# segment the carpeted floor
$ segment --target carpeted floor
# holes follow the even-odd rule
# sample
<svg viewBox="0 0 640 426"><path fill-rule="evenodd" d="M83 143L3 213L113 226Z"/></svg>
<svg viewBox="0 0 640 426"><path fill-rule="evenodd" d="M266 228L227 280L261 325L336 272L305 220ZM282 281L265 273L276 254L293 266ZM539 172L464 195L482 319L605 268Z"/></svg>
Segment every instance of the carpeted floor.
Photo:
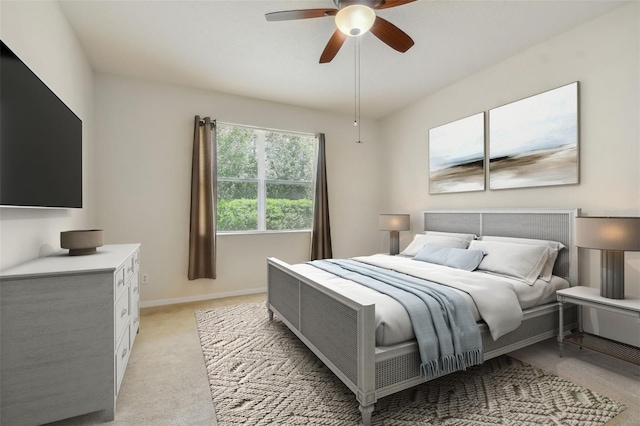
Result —
<svg viewBox="0 0 640 426"><path fill-rule="evenodd" d="M361 420L355 396L280 321L268 321L264 303L254 303L196 311L197 326L219 425L267 425L276 424L355 425ZM466 425L489 424L530 425L602 425L626 408L603 396L512 358L503 356L466 371L449 375L379 400L373 414L373 425Z"/></svg>

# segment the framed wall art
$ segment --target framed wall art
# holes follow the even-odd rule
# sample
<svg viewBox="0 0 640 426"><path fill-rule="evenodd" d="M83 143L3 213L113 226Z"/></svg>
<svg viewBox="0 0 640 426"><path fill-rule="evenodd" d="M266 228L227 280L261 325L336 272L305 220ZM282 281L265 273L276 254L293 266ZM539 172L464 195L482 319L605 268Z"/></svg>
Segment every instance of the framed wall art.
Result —
<svg viewBox="0 0 640 426"><path fill-rule="evenodd" d="M485 112L477 114L446 124L433 128L429 130L429 194L455 193L459 192L480 191L485 190Z"/></svg>
<svg viewBox="0 0 640 426"><path fill-rule="evenodd" d="M493 109L489 110L489 186L491 190L500 189L575 184L579 183L579 165L578 161L579 123L578 81L570 84Z"/></svg>

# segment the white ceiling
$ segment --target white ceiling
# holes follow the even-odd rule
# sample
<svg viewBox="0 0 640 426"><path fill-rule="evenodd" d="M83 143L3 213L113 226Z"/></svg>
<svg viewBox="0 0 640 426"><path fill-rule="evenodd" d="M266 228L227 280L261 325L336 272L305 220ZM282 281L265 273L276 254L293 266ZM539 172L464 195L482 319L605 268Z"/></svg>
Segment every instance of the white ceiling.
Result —
<svg viewBox="0 0 640 426"><path fill-rule="evenodd" d="M336 26L331 17L281 22L266 22L264 13L282 10L334 7L332 0L303 0L115 1L60 1L61 6L96 71L223 92L272 101L348 114L353 112L354 91L354 39L348 40L331 63L319 64L318 59ZM361 37L361 105L363 117L381 118L438 90L539 43L607 12L627 2L610 0L598 1L441 1L420 0L403 6L378 11L379 15L398 26L413 38L415 44L406 54L396 52L369 33Z"/></svg>

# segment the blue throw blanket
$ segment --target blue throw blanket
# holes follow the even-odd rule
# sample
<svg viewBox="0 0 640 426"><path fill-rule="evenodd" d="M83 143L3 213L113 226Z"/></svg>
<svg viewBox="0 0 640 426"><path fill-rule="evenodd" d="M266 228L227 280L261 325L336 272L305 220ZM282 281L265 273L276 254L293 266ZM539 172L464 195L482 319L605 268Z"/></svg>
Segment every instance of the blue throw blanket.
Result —
<svg viewBox="0 0 640 426"><path fill-rule="evenodd" d="M386 269L351 260L328 259L309 262L309 264L338 276L348 279L392 297L404 306L411 320L418 345L421 359L421 375L430 379L448 373L465 369L470 366L483 363L482 342L479 329L465 300L456 291L445 286Z"/></svg>

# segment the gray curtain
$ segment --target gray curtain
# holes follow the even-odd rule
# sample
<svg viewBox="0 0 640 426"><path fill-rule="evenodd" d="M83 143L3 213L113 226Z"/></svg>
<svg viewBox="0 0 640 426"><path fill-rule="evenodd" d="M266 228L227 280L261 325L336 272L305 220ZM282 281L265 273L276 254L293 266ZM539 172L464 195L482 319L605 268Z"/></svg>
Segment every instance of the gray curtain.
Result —
<svg viewBox="0 0 640 426"><path fill-rule="evenodd" d="M311 246L311 260L332 258L331 235L330 229L329 210L326 169L325 140L325 136L322 132L317 135L318 141L318 153L314 203L313 224Z"/></svg>
<svg viewBox="0 0 640 426"><path fill-rule="evenodd" d="M202 120L196 115L195 120L192 163L191 198L188 280L194 280L200 278L216 279L216 235L217 189L216 122L207 117Z"/></svg>

